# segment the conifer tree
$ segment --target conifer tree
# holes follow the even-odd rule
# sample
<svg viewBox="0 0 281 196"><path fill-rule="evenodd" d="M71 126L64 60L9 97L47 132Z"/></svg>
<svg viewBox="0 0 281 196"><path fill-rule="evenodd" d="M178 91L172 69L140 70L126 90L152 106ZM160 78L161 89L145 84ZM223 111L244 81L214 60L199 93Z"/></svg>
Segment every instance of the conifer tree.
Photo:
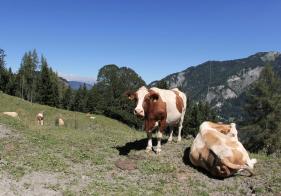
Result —
<svg viewBox="0 0 281 196"><path fill-rule="evenodd" d="M161 80L158 82L156 87L163 89L169 89L167 82L165 80Z"/></svg>
<svg viewBox="0 0 281 196"><path fill-rule="evenodd" d="M36 85L37 77L36 70L38 66L38 58L36 50L31 51L25 53L22 59L18 75L18 83L20 87L20 93L22 98L27 99L27 100L32 102L34 101L34 97L36 97L35 93L36 91Z"/></svg>
<svg viewBox="0 0 281 196"><path fill-rule="evenodd" d="M15 76L12 71L11 68L9 68L8 73L8 82L6 86L6 93L10 95L15 96L16 92L16 83L15 79L16 80Z"/></svg>
<svg viewBox="0 0 281 196"><path fill-rule="evenodd" d="M38 99L41 104L43 104L51 106L56 106L56 101L54 100L56 95L54 93L54 89L53 84L51 80L51 76L48 64L46 59L42 56L41 61L41 66L40 77L38 85Z"/></svg>
<svg viewBox="0 0 281 196"><path fill-rule="evenodd" d="M183 135L192 135L194 138L197 134L199 129L200 124L205 121L211 121L216 122L217 120L216 112L210 106L208 102L199 101L198 103L192 102L189 97L187 100L187 105L184 122L183 123Z"/></svg>
<svg viewBox="0 0 281 196"><path fill-rule="evenodd" d="M247 135L247 140L245 143L249 149L255 151L264 150L269 154L276 152L280 153L281 149L281 88L281 82L277 75L273 71L271 66L267 65L263 70L258 81L254 85L247 93L247 103L245 109L249 115L249 124Z"/></svg>
<svg viewBox="0 0 281 196"><path fill-rule="evenodd" d="M8 81L9 77L8 79L8 74L7 70L5 66L5 59L6 55L4 51L5 50L0 49L0 90L4 92L6 92L7 85Z"/></svg>
<svg viewBox="0 0 281 196"><path fill-rule="evenodd" d="M87 108L88 98L88 92L85 84L82 85L84 86L80 86L80 87L76 92L73 103L72 109L76 111L84 112L88 112L88 106Z"/></svg>
<svg viewBox="0 0 281 196"><path fill-rule="evenodd" d="M106 101L104 97L103 96L102 84L98 83L93 86L93 88L89 91L89 95L87 105L88 111L95 113L99 113L99 114L103 113L104 110L106 106L105 101Z"/></svg>
<svg viewBox="0 0 281 196"><path fill-rule="evenodd" d="M60 107L60 103L61 99L60 101L61 96L59 90L59 79L57 74L53 71L51 67L50 67L48 71L49 71L50 80L52 93L51 93L53 96L51 100L50 99L52 106L59 107Z"/></svg>
<svg viewBox="0 0 281 196"><path fill-rule="evenodd" d="M73 93L71 88L69 87L68 87L63 96L62 101L62 107L65 109L70 110L71 108L72 103L73 99Z"/></svg>

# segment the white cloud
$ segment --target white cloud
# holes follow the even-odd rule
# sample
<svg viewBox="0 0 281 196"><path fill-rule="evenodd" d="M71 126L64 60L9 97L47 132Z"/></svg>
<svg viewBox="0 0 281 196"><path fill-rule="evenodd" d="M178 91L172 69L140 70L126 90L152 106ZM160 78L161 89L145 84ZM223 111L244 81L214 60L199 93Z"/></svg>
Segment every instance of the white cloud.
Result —
<svg viewBox="0 0 281 196"><path fill-rule="evenodd" d="M64 78L69 81L76 81L83 82L91 84L94 84L96 82L96 78L92 77L80 76L73 74L65 74L59 73L59 77L60 76Z"/></svg>

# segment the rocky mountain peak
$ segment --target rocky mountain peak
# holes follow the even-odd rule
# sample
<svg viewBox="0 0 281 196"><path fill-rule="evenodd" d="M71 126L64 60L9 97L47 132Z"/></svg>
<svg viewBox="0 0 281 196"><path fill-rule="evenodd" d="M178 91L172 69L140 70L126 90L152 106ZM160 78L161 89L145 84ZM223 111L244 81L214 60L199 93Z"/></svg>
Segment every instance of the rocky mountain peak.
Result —
<svg viewBox="0 0 281 196"><path fill-rule="evenodd" d="M268 52L264 55L261 57L260 57L262 61L267 62L271 62L276 60L276 58L278 58L281 54L280 52L273 51L269 51L271 52Z"/></svg>

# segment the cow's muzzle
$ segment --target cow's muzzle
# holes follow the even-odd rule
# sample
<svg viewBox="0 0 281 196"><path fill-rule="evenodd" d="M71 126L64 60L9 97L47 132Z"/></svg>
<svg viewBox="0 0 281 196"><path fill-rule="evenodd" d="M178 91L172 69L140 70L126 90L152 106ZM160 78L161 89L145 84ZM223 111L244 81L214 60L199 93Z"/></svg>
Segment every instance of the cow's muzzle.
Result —
<svg viewBox="0 0 281 196"><path fill-rule="evenodd" d="M144 111L143 110L135 109L134 111L134 115L138 117L139 118L144 118Z"/></svg>

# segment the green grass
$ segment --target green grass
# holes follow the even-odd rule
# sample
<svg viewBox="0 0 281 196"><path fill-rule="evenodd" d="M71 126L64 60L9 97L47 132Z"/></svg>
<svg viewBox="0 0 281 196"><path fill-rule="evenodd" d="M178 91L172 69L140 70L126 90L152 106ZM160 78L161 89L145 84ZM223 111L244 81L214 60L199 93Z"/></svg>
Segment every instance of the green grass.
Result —
<svg viewBox="0 0 281 196"><path fill-rule="evenodd" d="M153 174L166 173L170 173L176 170L176 168L172 165L168 163L162 163L158 160L145 160L139 164L139 168L142 173L147 174Z"/></svg>
<svg viewBox="0 0 281 196"><path fill-rule="evenodd" d="M41 187L66 195L214 195L219 195L223 193L238 195L250 194L251 188L258 194L265 195L275 195L281 192L280 186L281 182L281 159L266 156L262 154L250 154L259 160L255 168L257 175L251 178L241 176L237 176L223 180L212 179L189 165L185 165L182 159L185 150L193 141L185 139L180 143L163 144L160 156L154 153L146 154L144 149L140 149L136 147L141 141L145 143L146 134L141 131L137 131L119 122L100 115L93 115L97 118L93 121L83 113L77 113L36 104L32 104L21 99L0 93L0 123L4 124L13 129L9 137L0 138L0 176L5 176L13 181L15 186L20 186L25 190L32 190L34 183L29 176L33 174L49 174L47 183L43 180ZM115 161L120 159L131 159L137 163L137 169L132 171L121 170L115 166ZM45 111L45 126L38 126L35 117L39 111ZM19 113L20 120L3 115L3 111L15 111ZM66 127L57 127L54 122L58 116L62 116L66 123ZM120 156L121 150L117 147L126 148L128 155ZM77 122L75 128L75 118ZM0 181L5 179L0 177Z"/></svg>

